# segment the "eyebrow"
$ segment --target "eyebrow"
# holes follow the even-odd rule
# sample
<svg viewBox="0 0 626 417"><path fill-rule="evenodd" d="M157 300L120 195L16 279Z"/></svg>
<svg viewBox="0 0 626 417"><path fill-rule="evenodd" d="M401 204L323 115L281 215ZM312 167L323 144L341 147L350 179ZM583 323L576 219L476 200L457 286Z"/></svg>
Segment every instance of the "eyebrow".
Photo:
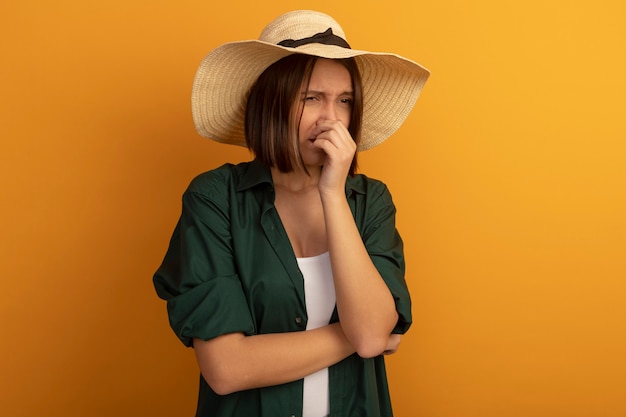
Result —
<svg viewBox="0 0 626 417"><path fill-rule="evenodd" d="M314 90L310 90L310 89L302 92L302 95L312 94L323 95L327 95L327 93L322 91ZM352 96L354 95L353 91L346 91L339 94L337 95L340 96Z"/></svg>

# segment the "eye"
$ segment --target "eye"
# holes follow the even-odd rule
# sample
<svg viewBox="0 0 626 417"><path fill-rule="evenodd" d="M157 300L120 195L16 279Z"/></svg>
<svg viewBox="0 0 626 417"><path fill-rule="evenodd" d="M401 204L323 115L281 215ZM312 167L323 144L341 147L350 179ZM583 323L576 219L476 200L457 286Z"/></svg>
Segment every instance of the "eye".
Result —
<svg viewBox="0 0 626 417"><path fill-rule="evenodd" d="M353 102L353 98L348 97L344 97L339 100L342 105L351 106L352 106Z"/></svg>

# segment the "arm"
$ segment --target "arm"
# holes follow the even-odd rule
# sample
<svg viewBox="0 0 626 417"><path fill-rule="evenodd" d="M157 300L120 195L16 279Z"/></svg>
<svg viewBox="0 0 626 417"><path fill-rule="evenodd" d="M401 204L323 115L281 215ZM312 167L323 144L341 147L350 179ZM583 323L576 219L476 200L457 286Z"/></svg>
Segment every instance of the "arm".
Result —
<svg viewBox="0 0 626 417"><path fill-rule="evenodd" d="M390 335L398 319L394 299L389 289L371 260L355 223L345 196L345 182L350 164L356 150L356 145L345 128L340 122L326 121L319 126L322 131L317 137L315 144L326 151L327 157L318 186L324 210L328 241L337 299L337 306L341 324L345 334L360 356L365 357L377 356L386 350Z"/></svg>
<svg viewBox="0 0 626 417"><path fill-rule="evenodd" d="M327 195L323 199L328 239L337 300L337 306L341 324L348 339L362 357L375 357L385 350L391 333L398 319L394 301L390 291L372 262L363 243L342 190L342 195Z"/></svg>
<svg viewBox="0 0 626 417"><path fill-rule="evenodd" d="M194 349L202 375L212 389L220 396L243 390L280 384L294 381L334 364L352 354L354 350L344 335L339 324L333 324L309 331L246 336L241 333L226 334L207 341L194 338Z"/></svg>

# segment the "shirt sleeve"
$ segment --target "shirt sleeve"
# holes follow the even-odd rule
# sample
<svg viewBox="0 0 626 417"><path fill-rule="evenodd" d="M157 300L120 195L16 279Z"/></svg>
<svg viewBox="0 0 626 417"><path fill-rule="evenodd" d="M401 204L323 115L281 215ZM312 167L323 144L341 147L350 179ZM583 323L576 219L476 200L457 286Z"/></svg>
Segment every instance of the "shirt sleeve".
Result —
<svg viewBox="0 0 626 417"><path fill-rule="evenodd" d="M210 187L202 192L197 191L198 186L192 184L183 197L182 213L171 239L169 247L163 262L155 274L153 280L157 294L166 301L170 325L183 344L191 346L195 337L206 340L228 333L241 332L249 335L254 333L254 325L246 298L234 263L230 227L227 187Z"/></svg>
<svg viewBox="0 0 626 417"><path fill-rule="evenodd" d="M383 183L376 182L369 193L364 226L362 232L362 238L366 248L375 266L386 283L394 299L399 318L393 333L405 334L412 322L411 305L411 299L405 279L405 262L403 248L403 242L396 228L395 219L396 209L389 191Z"/></svg>

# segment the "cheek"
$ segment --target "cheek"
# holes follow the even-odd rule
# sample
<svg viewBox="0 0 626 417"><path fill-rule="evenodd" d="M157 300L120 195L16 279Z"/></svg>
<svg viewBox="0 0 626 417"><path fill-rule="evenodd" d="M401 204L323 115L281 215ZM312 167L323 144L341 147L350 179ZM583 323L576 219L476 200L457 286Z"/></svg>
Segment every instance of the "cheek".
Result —
<svg viewBox="0 0 626 417"><path fill-rule="evenodd" d="M312 122L310 117L307 117L305 111L300 119L299 127L298 132L300 141L301 140L307 140L310 134L310 132L314 126L315 122L314 121Z"/></svg>
<svg viewBox="0 0 626 417"><path fill-rule="evenodd" d="M339 121L347 128L349 127L351 118L351 110L347 110L342 112L338 115Z"/></svg>
<svg viewBox="0 0 626 417"><path fill-rule="evenodd" d="M300 131L305 130L309 128L316 123L319 118L317 112L313 111L313 110L309 108L305 108L301 114L300 123Z"/></svg>

